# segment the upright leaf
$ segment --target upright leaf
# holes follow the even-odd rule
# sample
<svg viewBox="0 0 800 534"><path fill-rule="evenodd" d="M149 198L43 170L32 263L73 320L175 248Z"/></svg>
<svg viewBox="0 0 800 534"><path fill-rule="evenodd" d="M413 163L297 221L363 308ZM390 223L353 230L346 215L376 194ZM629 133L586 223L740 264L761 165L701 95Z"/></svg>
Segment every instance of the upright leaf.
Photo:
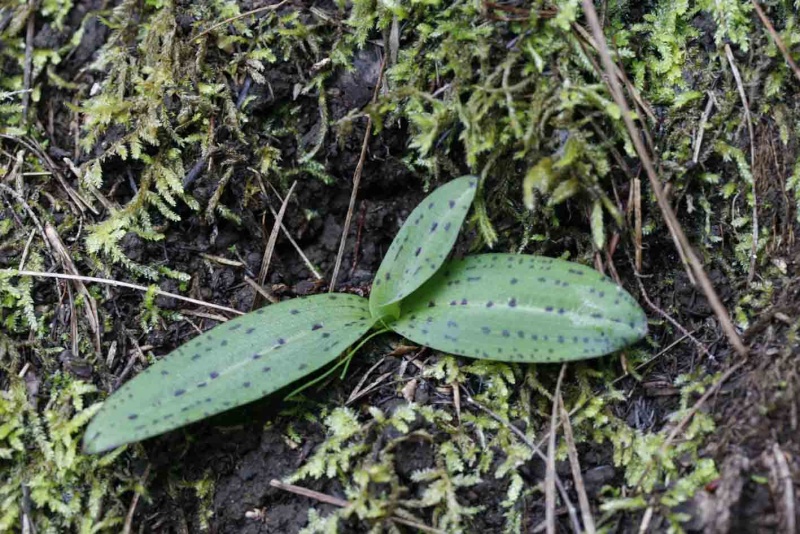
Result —
<svg viewBox="0 0 800 534"><path fill-rule="evenodd" d="M268 306L218 326L184 345L128 382L110 397L88 427L84 440L84 450L90 453L99 452L154 436L265 396L305 376L330 362L371 328L375 321L370 317L367 299L353 295L325 294L295 299Z"/></svg>
<svg viewBox="0 0 800 534"><path fill-rule="evenodd" d="M646 318L641 308L629 294L596 271L578 264L544 257L504 254L485 254L449 262L417 291L401 303L401 318L391 324L393 330L413 341L446 352L475 358L525 362L553 362L583 359L610 353L642 338L647 330Z"/></svg>
<svg viewBox="0 0 800 534"><path fill-rule="evenodd" d="M413 210L393 241L376 275L370 299L370 309L374 317L389 315L396 316L396 306L392 306L413 292L429 279L444 262L455 242L462 224L475 195L478 179L473 176L464 176L438 188Z"/></svg>

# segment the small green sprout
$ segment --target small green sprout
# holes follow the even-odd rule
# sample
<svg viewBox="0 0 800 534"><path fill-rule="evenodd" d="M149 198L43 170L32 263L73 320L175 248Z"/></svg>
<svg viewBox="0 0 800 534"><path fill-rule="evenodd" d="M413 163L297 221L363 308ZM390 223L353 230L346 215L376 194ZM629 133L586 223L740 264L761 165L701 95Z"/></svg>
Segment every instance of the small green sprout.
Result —
<svg viewBox="0 0 800 534"><path fill-rule="evenodd" d="M596 271L575 263L530 255L486 254L447 261L476 192L478 179L467 175L436 189L412 212L391 245L377 273L369 300L355 295L331 293L298 298L271 305L232 320L193 339L114 392L90 424L83 439L85 452L96 453L157 435L271 394L332 362L373 328L380 332L392 330L417 343L449 353L480 359L520 362L563 362L608 354L642 338L648 329L642 309L629 294Z"/></svg>

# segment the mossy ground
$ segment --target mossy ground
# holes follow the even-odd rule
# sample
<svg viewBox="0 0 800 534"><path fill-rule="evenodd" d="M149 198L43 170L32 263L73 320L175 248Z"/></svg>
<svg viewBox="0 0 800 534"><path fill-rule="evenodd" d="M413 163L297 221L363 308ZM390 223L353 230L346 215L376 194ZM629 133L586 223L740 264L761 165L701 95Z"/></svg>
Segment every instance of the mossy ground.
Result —
<svg viewBox="0 0 800 534"><path fill-rule="evenodd" d="M635 274L635 183L645 181L619 115L598 72L599 58L579 28L585 22L577 0L494 3L477 0L290 2L241 17L264 2L7 0L0 4L0 267L89 275L147 284L248 311L256 295L244 278L257 275L279 196L299 181L284 224L317 271L330 277L368 114L374 125L340 284L364 292L399 224L429 187L468 172L483 176L483 190L459 250L512 251L563 257L605 269L648 306L650 336L619 355L569 366L563 390L596 523L608 531L636 531L645 520L653 531L713 529L735 532L787 528L787 489L798 493L798 433L798 204L800 200L800 85L747 0L598 2L607 37L644 106L638 111L657 151L660 180L752 354L669 442L666 438L722 373L738 362L701 292L690 283L647 185L642 183L642 266ZM513 432L512 425L536 442L547 435L558 366L489 364L432 353L386 335L369 344L345 378L288 403L279 396L98 459L78 453L82 429L107 392L215 321L214 312L158 296L110 286L20 277L2 270L0 285L0 531L119 532L140 491L130 525L138 531L292 532L405 531L387 518L396 514L450 532L530 532L544 519L543 464ZM267 281L280 298L318 290L323 286L285 237L280 240ZM795 1L773 0L762 5L789 50L800 54ZM286 478L351 502L343 511L269 487L271 478ZM575 501L563 434L558 432L558 473ZM740 71L751 116L752 136L732 65ZM370 100L383 67L385 76L377 103ZM467 395L502 418L501 423L467 400ZM558 521L564 531L571 525L560 503Z"/></svg>

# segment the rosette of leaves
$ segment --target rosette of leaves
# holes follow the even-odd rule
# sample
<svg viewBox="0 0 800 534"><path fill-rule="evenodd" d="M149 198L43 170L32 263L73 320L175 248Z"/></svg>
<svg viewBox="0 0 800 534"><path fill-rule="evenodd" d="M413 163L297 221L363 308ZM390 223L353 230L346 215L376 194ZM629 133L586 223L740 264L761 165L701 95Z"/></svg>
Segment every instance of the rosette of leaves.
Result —
<svg viewBox="0 0 800 534"><path fill-rule="evenodd" d="M527 255L485 254L450 260L449 255L474 198L479 180L467 175L436 189L410 214L391 245L377 273L369 299L350 294L329 293L293 299L264 307L218 326L190 341L122 386L104 404L85 432L84 449L92 454L148 438L264 397L334 362L354 343L372 330L392 330L417 343L448 353L476 358L526 363L571 361L608 354L640 339L646 332L646 317L631 295L599 273L585 266L561 260Z"/></svg>

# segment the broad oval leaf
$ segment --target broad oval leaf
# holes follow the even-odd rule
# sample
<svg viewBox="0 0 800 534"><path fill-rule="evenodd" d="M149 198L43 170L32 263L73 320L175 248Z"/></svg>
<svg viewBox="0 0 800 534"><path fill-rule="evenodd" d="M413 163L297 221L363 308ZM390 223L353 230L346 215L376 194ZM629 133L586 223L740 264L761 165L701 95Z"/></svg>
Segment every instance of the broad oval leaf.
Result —
<svg viewBox="0 0 800 534"><path fill-rule="evenodd" d="M154 436L265 396L311 373L333 360L374 325L366 299L354 295L338 294L324 294L294 299L265 307L215 327L174 351L124 385L109 398L87 428L84 440L84 450L90 454Z"/></svg>
<svg viewBox="0 0 800 534"><path fill-rule="evenodd" d="M439 187L424 199L410 214L390 246L376 274L370 298L370 309L373 315L379 318L387 314L392 315L392 306L416 290L432 276L445 261L458 236L459 231L475 195L478 179L473 176L464 176Z"/></svg>
<svg viewBox="0 0 800 534"><path fill-rule="evenodd" d="M445 352L474 358L524 362L556 362L583 359L610 353L638 340L646 334L647 324L643 310L628 293L595 270L563 260L526 255L486 254L449 262L421 288L401 303L401 318L390 325L393 330L413 341Z"/></svg>

